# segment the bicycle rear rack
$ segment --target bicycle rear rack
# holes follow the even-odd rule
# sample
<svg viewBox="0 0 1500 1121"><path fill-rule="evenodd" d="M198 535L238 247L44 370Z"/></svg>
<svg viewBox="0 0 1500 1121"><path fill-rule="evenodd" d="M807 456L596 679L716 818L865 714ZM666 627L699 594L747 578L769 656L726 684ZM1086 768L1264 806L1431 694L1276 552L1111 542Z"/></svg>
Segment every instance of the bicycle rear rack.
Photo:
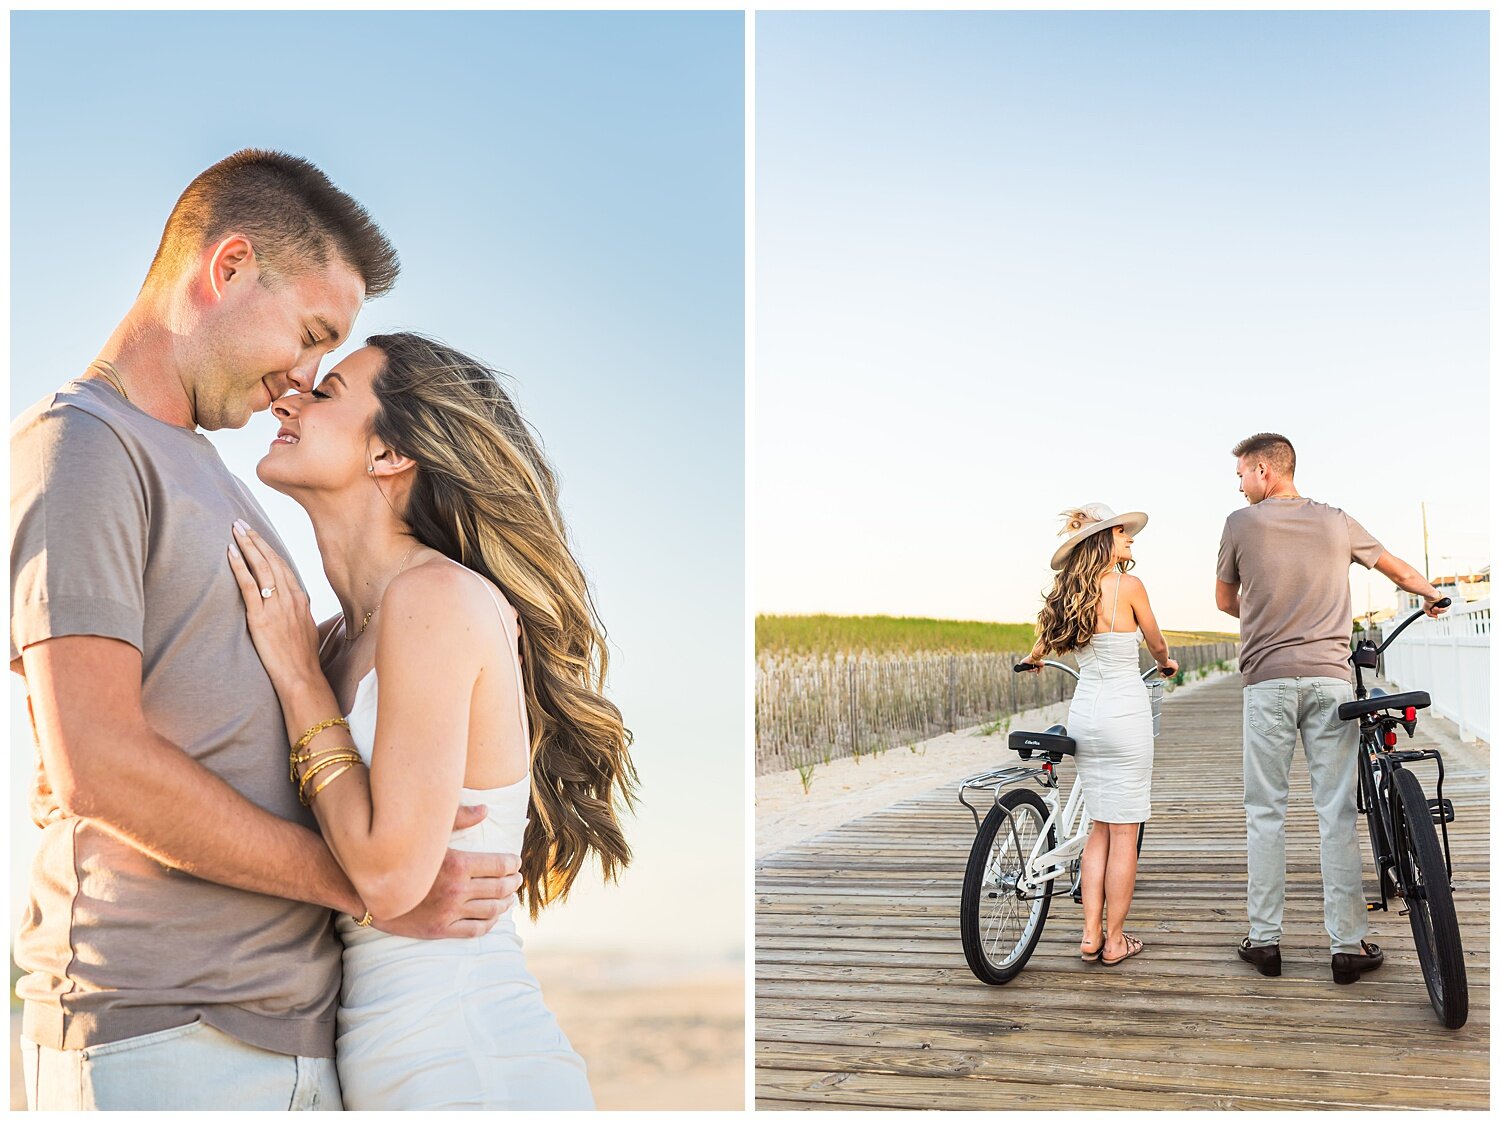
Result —
<svg viewBox="0 0 1500 1121"><path fill-rule="evenodd" d="M979 810L965 798L965 792L971 790L988 790L993 792L997 801L999 789L1034 777L1043 776L1048 772L1042 768L1016 765L997 769L965 779L961 783L958 790L958 800L971 812L977 833L980 827ZM1044 781L1041 785L1050 785Z"/></svg>
<svg viewBox="0 0 1500 1121"><path fill-rule="evenodd" d="M1447 824L1455 820L1455 810L1452 800L1442 795L1445 776L1445 765L1441 753L1434 749L1423 749L1400 751L1387 748L1375 756L1375 766L1388 800L1394 797L1393 772L1406 764L1430 760L1435 762L1437 771L1436 796L1425 799L1434 825L1439 829L1448 881L1451 889L1453 875L1450 843ZM1390 897L1386 890L1386 870L1395 863L1396 855L1392 851L1382 859L1377 854L1376 876L1381 895L1379 903L1366 901L1366 911L1387 910ZM1379 813L1379 807L1364 805L1362 788L1356 791L1360 814ZM1384 742L1384 728L1380 728L1377 742Z"/></svg>

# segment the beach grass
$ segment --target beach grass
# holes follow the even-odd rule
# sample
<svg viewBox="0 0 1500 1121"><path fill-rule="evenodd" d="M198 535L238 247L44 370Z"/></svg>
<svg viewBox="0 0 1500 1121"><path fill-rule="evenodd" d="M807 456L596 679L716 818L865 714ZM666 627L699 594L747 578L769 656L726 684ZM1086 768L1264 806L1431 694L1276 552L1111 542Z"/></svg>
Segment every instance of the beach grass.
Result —
<svg viewBox="0 0 1500 1121"><path fill-rule="evenodd" d="M1032 623L1006 623L889 616L789 615L765 614L755 617L756 653L831 654L851 652L884 653L926 651L1024 653L1031 648L1035 633ZM1191 645L1238 640L1236 635L1218 632L1168 632L1164 633L1170 645Z"/></svg>

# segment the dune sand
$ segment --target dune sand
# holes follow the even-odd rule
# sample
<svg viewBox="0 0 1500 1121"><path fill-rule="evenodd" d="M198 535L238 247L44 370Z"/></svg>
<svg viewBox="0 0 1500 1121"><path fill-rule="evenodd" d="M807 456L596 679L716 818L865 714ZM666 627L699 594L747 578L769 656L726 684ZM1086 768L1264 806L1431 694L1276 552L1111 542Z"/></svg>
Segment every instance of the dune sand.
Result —
<svg viewBox="0 0 1500 1121"><path fill-rule="evenodd" d="M757 860L897 802L948 783L954 786L964 777L1019 761L1008 749L1003 729L986 736L979 727L972 727L860 759L838 759L814 768L810 788L804 791L798 772L790 771L758 776L755 785L755 855ZM1013 716L1009 728L1041 730L1054 723L1065 722L1068 702L1060 702ZM1166 706L1175 697L1223 675L1219 674L1178 686L1165 699Z"/></svg>

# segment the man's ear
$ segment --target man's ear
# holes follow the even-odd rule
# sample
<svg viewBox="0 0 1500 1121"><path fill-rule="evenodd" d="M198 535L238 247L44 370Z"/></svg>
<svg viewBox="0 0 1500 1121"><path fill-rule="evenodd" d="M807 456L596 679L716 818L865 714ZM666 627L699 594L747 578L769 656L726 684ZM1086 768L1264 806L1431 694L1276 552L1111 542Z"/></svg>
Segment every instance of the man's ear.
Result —
<svg viewBox="0 0 1500 1121"><path fill-rule="evenodd" d="M239 234L231 234L219 242L211 252L208 264L208 277L210 289L218 300L223 298L225 289L231 283L239 283L256 278L258 274L258 263L253 246L247 238Z"/></svg>

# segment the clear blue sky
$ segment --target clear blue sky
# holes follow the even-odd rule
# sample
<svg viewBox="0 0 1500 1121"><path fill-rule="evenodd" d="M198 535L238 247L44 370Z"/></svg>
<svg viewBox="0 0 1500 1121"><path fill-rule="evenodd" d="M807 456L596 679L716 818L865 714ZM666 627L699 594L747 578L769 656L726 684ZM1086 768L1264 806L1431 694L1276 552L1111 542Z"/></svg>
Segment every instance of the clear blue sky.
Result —
<svg viewBox="0 0 1500 1121"><path fill-rule="evenodd" d="M1256 430L1282 431L1298 448L1301 492L1348 509L1392 551L1421 566L1421 501L1428 502L1433 570L1488 564L1488 16L1484 13L770 13L757 16L757 308L755 562L757 610L911 614L1020 621L1035 618L1062 508L1091 500L1152 514L1135 556L1165 627L1235 629L1213 606L1213 569L1224 516L1240 504L1229 447ZM1390 584L1356 570L1355 604L1391 605Z"/></svg>
<svg viewBox="0 0 1500 1121"><path fill-rule="evenodd" d="M613 694L634 732L644 800L630 834L637 860L619 889L583 889L530 937L533 948L645 949L679 955L735 953L743 942L744 703L743 616L743 22L740 13L15 14L12 19L12 415L84 368L132 301L176 195L203 168L242 146L274 147L310 158L367 206L401 251L404 273L394 293L365 307L355 338L400 326L432 333L509 371L519 403L542 436L561 476L562 502L613 644ZM258 485L252 472L276 425L262 413L245 430L213 437L232 469L250 482L291 546L321 615L336 612L301 508ZM12 684L12 913L16 911L31 847L22 798L31 762Z"/></svg>

